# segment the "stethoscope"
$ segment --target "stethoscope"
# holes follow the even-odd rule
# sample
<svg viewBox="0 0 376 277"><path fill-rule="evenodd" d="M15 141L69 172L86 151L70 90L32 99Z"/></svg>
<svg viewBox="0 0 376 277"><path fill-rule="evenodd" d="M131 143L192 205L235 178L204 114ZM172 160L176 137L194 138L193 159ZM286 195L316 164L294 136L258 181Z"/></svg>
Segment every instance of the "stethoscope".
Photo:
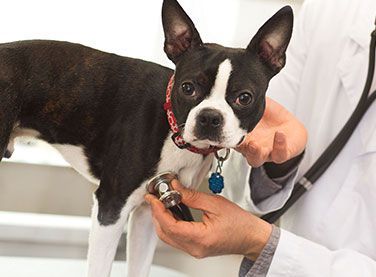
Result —
<svg viewBox="0 0 376 277"><path fill-rule="evenodd" d="M299 180L294 186L292 193L289 199L282 208L278 210L263 216L262 218L270 223L276 222L303 194L311 189L316 181L320 178L332 163L346 144L364 115L373 102L376 98L376 91L371 92L371 88L375 72L375 62L376 40L376 28L371 34L370 51L367 77L363 92L357 105L353 113L339 133L332 142L325 150L317 160ZM375 28L376 26L376 19L375 21Z"/></svg>
<svg viewBox="0 0 376 277"><path fill-rule="evenodd" d="M171 182L175 179L178 180L178 175L171 171L165 171L167 172L162 172L151 178L147 183L146 188L147 192L152 194L158 197L160 201L164 204L165 208L171 210L172 213L179 219L187 221L193 221L193 217L188 207L181 202L182 198L180 193L172 188Z"/></svg>

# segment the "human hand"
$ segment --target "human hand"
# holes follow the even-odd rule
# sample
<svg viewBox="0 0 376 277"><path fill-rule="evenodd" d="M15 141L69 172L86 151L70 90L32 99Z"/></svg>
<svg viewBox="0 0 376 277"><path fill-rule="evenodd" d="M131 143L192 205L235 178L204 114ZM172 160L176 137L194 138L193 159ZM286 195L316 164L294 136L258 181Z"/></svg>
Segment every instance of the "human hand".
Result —
<svg viewBox="0 0 376 277"><path fill-rule="evenodd" d="M267 97L266 100L266 105L264 114L260 121L252 131L246 136L244 140L236 149L245 156L250 166L254 167L258 167L262 165L266 162L272 162L278 164L283 163L297 156L303 152L307 141L307 132L304 126L297 118L281 105Z"/></svg>
<svg viewBox="0 0 376 277"><path fill-rule="evenodd" d="M230 254L241 254L252 260L256 260L269 239L272 228L270 224L253 215L221 196L213 195L191 190L184 187L176 179L172 183L173 188L182 194L182 202L189 207L203 211L203 215L202 222L188 222L175 219L170 211L166 209L162 203L154 196L150 194L145 196L145 200L151 205L154 225L157 233L161 240L174 247L180 249L197 258L202 258L212 256Z"/></svg>

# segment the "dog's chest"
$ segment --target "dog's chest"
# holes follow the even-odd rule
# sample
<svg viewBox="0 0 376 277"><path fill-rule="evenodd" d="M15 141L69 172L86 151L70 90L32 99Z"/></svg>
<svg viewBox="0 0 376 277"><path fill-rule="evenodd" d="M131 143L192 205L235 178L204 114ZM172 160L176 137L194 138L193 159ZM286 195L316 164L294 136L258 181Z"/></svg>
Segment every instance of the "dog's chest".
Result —
<svg viewBox="0 0 376 277"><path fill-rule="evenodd" d="M187 150L180 149L175 145L171 139L170 135L166 139L163 148L162 148L160 161L157 168L157 172L169 171L173 171L177 173L182 184L186 186L186 187L197 188L210 170L213 160L214 156L215 155L211 154L205 157L199 154L193 153Z"/></svg>

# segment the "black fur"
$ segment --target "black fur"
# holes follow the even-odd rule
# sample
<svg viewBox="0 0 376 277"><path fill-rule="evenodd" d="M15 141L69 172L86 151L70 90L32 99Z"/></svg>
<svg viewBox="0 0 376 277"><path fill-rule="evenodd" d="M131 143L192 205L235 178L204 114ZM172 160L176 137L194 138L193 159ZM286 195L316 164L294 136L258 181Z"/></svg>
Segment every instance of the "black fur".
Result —
<svg viewBox="0 0 376 277"><path fill-rule="evenodd" d="M50 143L82 145L89 161L92 174L102 181L97 193L100 208L99 215L103 224L110 224L118 215L118 209L133 190L154 173L153 169L159 160L160 152L169 129L163 107L166 86L172 70L152 63L106 53L80 45L66 42L32 40L0 45L0 99L0 152L4 154L14 123L19 122L19 127L34 129L41 134L40 138Z"/></svg>
<svg viewBox="0 0 376 277"><path fill-rule="evenodd" d="M17 122L21 128L34 129L40 133L40 138L52 144L66 144L83 146L92 174L101 181L96 194L99 206L98 217L100 224L107 225L116 222L120 212L130 194L145 180L154 174L159 161L162 147L169 131L169 127L163 107L166 89L172 70L153 63L102 52L82 45L67 42L33 40L0 44L0 160L3 155L9 156L7 146L12 129ZM242 128L249 131L253 129L263 114L265 102L265 92L269 81L280 69L291 31L287 31L286 38L274 49L268 40L274 29L282 31L290 28L289 20L292 16L289 9L281 11L270 25L265 24L247 49L234 49L212 44L203 44L199 35L192 22L175 0L165 0L163 7L163 21L166 37L165 50L169 58L176 63L175 83L172 93L173 108L179 124L184 123L190 110L206 97L214 83L219 64L228 58L232 61L233 69L226 94L226 99L240 120ZM243 90L251 91L254 98L250 106L242 108L235 105L234 101ZM196 86L197 96L193 98L186 97L181 91L181 84L189 80ZM280 20L283 24L282 30L278 27Z"/></svg>
<svg viewBox="0 0 376 277"><path fill-rule="evenodd" d="M282 69L285 63L285 52L291 38L293 22L293 16L291 8L287 6L279 11L261 27L246 49L229 48L210 43L203 43L194 25L185 12L180 10L176 4L166 5L163 14L167 19L163 19L166 37L165 48L166 53L171 60L176 63L176 70L175 81L172 96L173 109L179 125L184 124L191 109L196 106L210 94L220 63L226 59L230 59L233 69L226 92L226 99L241 122L241 128L249 132L254 128L263 115L265 104L265 95L270 79ZM253 96L253 102L244 108L235 104L236 98L244 91L250 92ZM194 84L197 94L193 97L187 97L182 91L182 85L186 81ZM169 0L164 3L175 2L174 0Z"/></svg>

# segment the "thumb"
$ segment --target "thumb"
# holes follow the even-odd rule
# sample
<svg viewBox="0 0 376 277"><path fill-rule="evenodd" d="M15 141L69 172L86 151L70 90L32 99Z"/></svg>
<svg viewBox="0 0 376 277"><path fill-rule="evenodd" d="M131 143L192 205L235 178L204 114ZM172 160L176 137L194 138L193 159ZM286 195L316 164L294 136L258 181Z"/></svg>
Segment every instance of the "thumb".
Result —
<svg viewBox="0 0 376 277"><path fill-rule="evenodd" d="M277 131L274 136L273 149L271 155L271 160L276 163L282 163L286 161L290 158L289 155L287 144L287 140L286 136L283 132L279 132Z"/></svg>
<svg viewBox="0 0 376 277"><path fill-rule="evenodd" d="M218 200L216 196L190 189L189 189L185 187L177 180L173 180L172 183L172 187L182 195L182 202L186 205L191 208L205 211L210 212L214 212L216 211L216 207L217 205L215 204Z"/></svg>
<svg viewBox="0 0 376 277"><path fill-rule="evenodd" d="M167 212L167 210L163 204L158 198L151 194L146 194L144 197L145 201L150 205L153 212L154 213L163 213Z"/></svg>

